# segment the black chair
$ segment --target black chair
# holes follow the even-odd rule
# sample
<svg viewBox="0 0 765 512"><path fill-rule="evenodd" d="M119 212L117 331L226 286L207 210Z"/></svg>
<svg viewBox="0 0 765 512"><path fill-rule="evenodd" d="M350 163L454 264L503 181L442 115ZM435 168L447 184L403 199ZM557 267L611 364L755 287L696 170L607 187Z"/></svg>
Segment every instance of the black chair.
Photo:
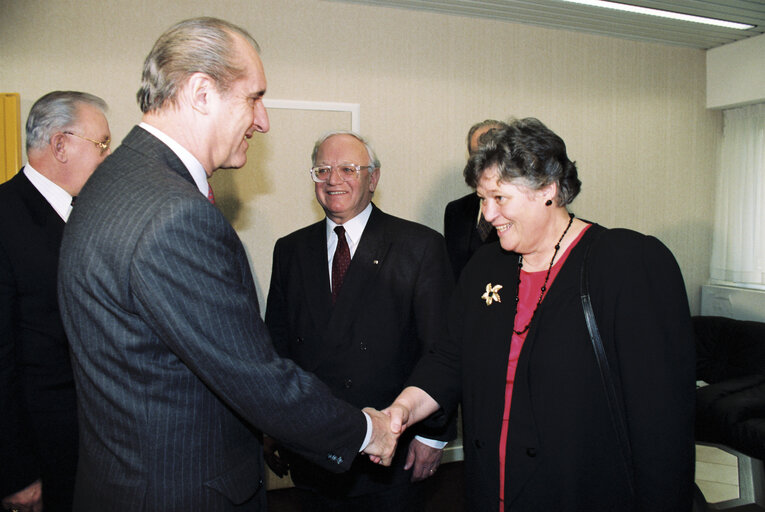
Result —
<svg viewBox="0 0 765 512"><path fill-rule="evenodd" d="M696 417L696 443L714 446L736 456L738 460L739 480L739 498L707 506L710 510L749 511L765 511L765 394L765 323L738 320L721 317L699 316L693 318L697 352L697 380L704 381L697 390Z"/></svg>

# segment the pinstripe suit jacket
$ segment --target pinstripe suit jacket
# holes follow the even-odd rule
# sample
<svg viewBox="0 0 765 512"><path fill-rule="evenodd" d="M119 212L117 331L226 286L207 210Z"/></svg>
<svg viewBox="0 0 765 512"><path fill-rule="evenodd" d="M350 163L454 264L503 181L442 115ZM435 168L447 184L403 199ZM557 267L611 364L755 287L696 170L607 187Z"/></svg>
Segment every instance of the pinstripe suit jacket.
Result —
<svg viewBox="0 0 765 512"><path fill-rule="evenodd" d="M59 291L63 319L72 347L72 360L78 392L81 441L74 509L81 511L215 511L264 509L262 446L258 429L268 432L321 466L339 471L349 467L366 433L362 412L335 398L319 380L276 355L259 313L254 284L242 243L223 215L200 194L187 170L168 147L137 126L84 186L66 229L61 249Z"/></svg>

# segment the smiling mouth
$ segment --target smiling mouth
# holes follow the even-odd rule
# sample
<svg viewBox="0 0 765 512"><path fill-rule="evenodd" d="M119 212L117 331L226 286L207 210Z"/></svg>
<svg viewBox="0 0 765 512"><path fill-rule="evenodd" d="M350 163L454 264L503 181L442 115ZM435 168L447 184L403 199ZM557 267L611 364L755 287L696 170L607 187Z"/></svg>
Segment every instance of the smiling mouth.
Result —
<svg viewBox="0 0 765 512"><path fill-rule="evenodd" d="M513 225L510 223L499 226L495 226L496 229L498 233L500 233L508 230Z"/></svg>
<svg viewBox="0 0 765 512"><path fill-rule="evenodd" d="M345 191L330 191L332 192L327 192L328 195L340 195L348 193Z"/></svg>

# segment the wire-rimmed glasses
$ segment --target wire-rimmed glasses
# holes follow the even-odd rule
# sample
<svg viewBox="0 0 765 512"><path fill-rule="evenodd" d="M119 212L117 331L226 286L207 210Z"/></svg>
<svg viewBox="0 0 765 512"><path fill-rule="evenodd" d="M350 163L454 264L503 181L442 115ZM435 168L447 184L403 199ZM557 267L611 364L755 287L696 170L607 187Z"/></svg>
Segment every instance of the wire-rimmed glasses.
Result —
<svg viewBox="0 0 765 512"><path fill-rule="evenodd" d="M63 133L74 136L87 141L92 142L100 151L102 155L107 151L108 151L110 147L111 140L112 139L108 138L104 141L100 141L88 138L69 131L64 131Z"/></svg>

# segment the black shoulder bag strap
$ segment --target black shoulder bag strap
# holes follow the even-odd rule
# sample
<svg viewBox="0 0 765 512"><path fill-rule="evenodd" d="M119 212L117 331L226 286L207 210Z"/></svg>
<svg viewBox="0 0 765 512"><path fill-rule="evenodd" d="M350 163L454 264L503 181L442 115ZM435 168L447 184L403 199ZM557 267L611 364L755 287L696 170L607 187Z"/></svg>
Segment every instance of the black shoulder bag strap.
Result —
<svg viewBox="0 0 765 512"><path fill-rule="evenodd" d="M589 293L587 263L590 250L599 237L599 233L586 249L581 269L580 280L580 294L586 322L600 371L603 384L608 403L612 421L620 447L623 461L626 470L631 494L635 494L634 474L631 449L627 433L626 418L622 402L614 384L613 377L608 360L595 318Z"/></svg>

